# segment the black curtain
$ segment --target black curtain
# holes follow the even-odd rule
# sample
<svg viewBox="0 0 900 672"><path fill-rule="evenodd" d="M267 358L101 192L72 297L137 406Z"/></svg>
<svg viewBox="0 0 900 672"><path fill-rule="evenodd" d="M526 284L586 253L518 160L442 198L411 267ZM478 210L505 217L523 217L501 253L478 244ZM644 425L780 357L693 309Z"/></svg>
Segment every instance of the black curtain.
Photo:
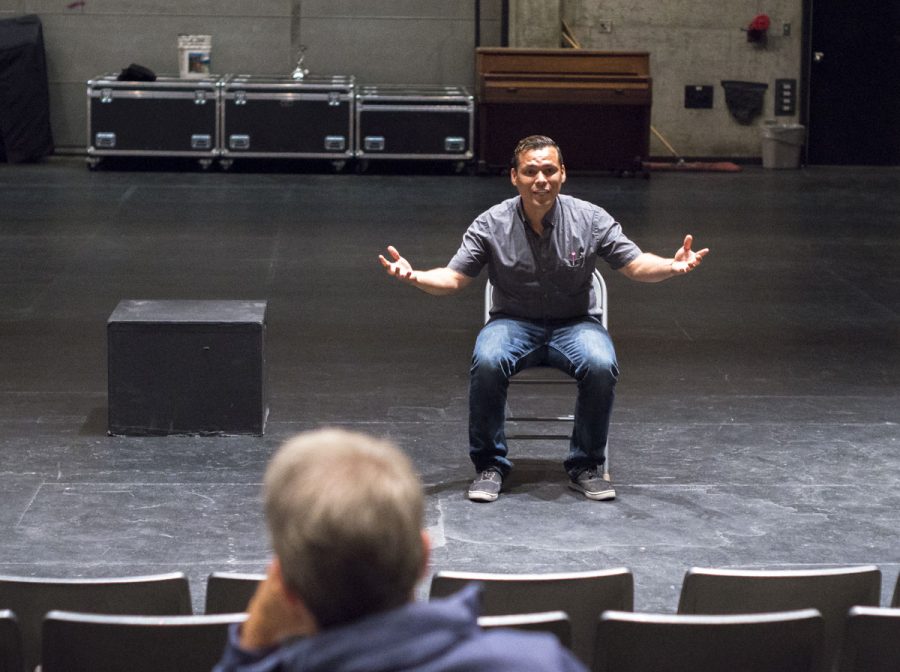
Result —
<svg viewBox="0 0 900 672"><path fill-rule="evenodd" d="M50 124L47 72L41 21L35 14L11 19L0 20L0 160L16 163L37 160L53 152L53 142Z"/></svg>

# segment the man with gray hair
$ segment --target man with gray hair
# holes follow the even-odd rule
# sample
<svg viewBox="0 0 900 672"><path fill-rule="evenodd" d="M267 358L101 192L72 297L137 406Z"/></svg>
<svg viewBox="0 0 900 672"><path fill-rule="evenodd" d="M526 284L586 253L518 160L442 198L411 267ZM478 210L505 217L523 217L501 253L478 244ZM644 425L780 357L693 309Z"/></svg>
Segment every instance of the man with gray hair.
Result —
<svg viewBox="0 0 900 672"><path fill-rule="evenodd" d="M433 672L489 669L496 672L584 672L583 666L551 635L502 630L482 631L477 624L479 589L474 585L443 601L415 602L413 589L428 567L429 539L423 528L424 504L421 484L407 456L390 443L359 433L330 429L301 434L285 443L269 464L264 483L265 512L275 554L266 577L249 603L247 620L229 631L229 640L216 672L341 672L345 670Z"/></svg>

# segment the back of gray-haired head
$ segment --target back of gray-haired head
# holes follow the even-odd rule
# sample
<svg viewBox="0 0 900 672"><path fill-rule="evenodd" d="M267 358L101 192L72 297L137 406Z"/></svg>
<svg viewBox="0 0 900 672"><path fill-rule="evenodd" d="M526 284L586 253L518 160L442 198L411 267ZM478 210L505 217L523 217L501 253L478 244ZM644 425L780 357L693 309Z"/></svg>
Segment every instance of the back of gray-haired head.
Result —
<svg viewBox="0 0 900 672"><path fill-rule="evenodd" d="M391 443L364 434L333 429L303 433L286 442L275 455L266 472L264 492L266 516L272 542L286 582L316 618L321 629L331 627L407 603L422 572L424 549L421 536L423 521L423 497L421 483L406 455Z"/></svg>

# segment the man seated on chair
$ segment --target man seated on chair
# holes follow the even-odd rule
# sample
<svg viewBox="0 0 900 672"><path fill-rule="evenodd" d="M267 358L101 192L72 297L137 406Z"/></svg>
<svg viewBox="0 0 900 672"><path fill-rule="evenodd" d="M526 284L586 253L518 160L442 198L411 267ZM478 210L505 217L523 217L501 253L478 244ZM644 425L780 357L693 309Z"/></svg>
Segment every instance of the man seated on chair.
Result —
<svg viewBox="0 0 900 672"><path fill-rule="evenodd" d="M266 577L249 603L247 621L230 629L228 644L215 672L341 672L345 670L394 671L493 670L499 672L587 672L553 635L504 630L483 631L478 625L479 587L475 584L446 599L415 603L413 589L428 567L429 539L423 528L424 508L422 486L407 456L393 445L356 432L322 430L299 435L281 447L266 471L264 488L265 512L275 554Z"/></svg>
<svg viewBox="0 0 900 672"><path fill-rule="evenodd" d="M391 260L379 255L380 262L390 275L433 295L453 294L470 284L485 265L495 290L491 317L476 339L470 374L469 401L469 452L478 475L467 491L469 499L482 502L496 500L511 469L504 426L508 382L511 376L529 366L549 364L577 380L578 392L569 452L564 464L572 487L594 501L615 498L613 483L603 478L606 447L615 386L619 373L612 341L600 321L591 280L598 258L634 281L657 282L694 270L709 250L692 251L692 236L686 235L682 246L671 259L644 252L625 236L620 225L605 210L591 203L558 193L567 178L561 152L552 138L531 135L518 143L511 162L510 179L519 193L479 215L465 233L460 248L447 266L424 271L416 270L392 245L387 248Z"/></svg>

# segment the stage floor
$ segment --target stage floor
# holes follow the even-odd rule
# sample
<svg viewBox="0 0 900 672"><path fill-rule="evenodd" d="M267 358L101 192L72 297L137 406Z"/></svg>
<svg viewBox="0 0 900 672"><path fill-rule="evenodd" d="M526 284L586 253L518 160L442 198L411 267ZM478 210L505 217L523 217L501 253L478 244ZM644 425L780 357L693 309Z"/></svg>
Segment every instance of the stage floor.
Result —
<svg viewBox="0 0 900 672"><path fill-rule="evenodd" d="M466 455L467 365L482 315L481 281L455 297L431 297L386 277L376 258L391 243L420 268L445 265L473 217L514 192L507 178L440 174L356 174L88 171L80 158L55 158L41 165L0 166L0 574L91 578L184 570L192 580L195 608L202 608L205 576L212 571L263 572L270 551L260 512L260 480L268 458L286 436L321 425L339 425L393 438L411 455L427 487L427 522L434 542L433 569L546 572L628 566L635 574L635 609L674 612L683 575L690 566L793 568L875 563L883 570L883 604L887 604L900 567L900 319L900 173L897 169L839 168L769 171L752 167L739 174L657 173L647 180L571 174L563 191L605 206L643 249L670 256L687 232L713 251L698 272L657 285L634 284L609 268L610 326L622 371L610 439L612 472L619 496L614 502L589 502L566 487L564 441L539 441L513 445L514 473L502 498L490 505L469 503L463 494L474 473ZM106 320L121 299L267 299L269 414L265 437L110 438L106 434ZM572 406L568 391L534 399L517 389L512 408Z"/></svg>

